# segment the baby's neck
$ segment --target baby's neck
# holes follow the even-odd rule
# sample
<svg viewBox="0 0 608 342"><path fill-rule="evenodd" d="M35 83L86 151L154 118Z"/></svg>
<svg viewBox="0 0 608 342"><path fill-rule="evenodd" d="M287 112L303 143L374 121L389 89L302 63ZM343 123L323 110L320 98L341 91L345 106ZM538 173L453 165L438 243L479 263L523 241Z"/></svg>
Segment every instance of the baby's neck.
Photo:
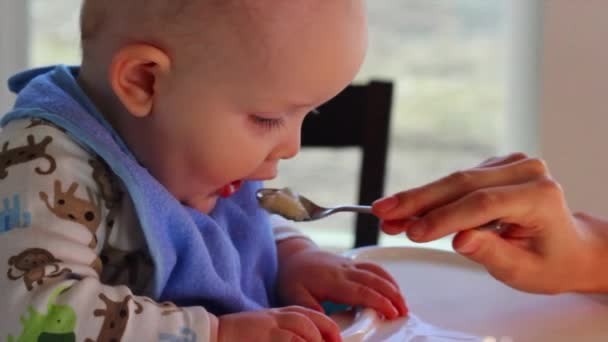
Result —
<svg viewBox="0 0 608 342"><path fill-rule="evenodd" d="M118 100L114 96L108 83L107 77L103 77L100 72L96 71L97 68L92 68L83 63L77 78L77 82L81 88L93 103L101 114L114 126L114 118L107 116L111 113L116 113L125 108L120 109L121 106Z"/></svg>
<svg viewBox="0 0 608 342"><path fill-rule="evenodd" d="M158 139L158 128L151 117L139 118L129 112L112 90L102 67L94 66L88 69L84 64L77 78L78 83L103 116L119 135L138 161L145 167L149 169L151 173L161 181L165 178L162 176L169 173L175 174L180 170L185 170L182 164L186 159L181 155L179 150L172 149L172 145L162 139ZM179 194L174 193L176 198Z"/></svg>
<svg viewBox="0 0 608 342"><path fill-rule="evenodd" d="M141 146L137 146L139 134L137 130L138 125L132 123L133 118L122 104L118 98L113 92L106 77L103 73L104 68L88 67L84 63L77 78L77 82L84 92L94 104L98 111L118 133L133 152L137 155ZM102 72L96 71L101 69Z"/></svg>

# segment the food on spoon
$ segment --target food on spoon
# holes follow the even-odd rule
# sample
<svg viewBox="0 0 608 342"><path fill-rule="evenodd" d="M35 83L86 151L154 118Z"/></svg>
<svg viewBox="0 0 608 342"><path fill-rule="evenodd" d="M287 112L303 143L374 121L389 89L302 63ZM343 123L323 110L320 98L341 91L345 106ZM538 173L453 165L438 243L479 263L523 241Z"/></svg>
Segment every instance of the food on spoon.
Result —
<svg viewBox="0 0 608 342"><path fill-rule="evenodd" d="M310 215L300 201L298 194L294 192L289 188L286 187L270 193L266 193L260 200L260 205L267 210L273 213L278 214L288 219L296 221L301 221L310 219Z"/></svg>

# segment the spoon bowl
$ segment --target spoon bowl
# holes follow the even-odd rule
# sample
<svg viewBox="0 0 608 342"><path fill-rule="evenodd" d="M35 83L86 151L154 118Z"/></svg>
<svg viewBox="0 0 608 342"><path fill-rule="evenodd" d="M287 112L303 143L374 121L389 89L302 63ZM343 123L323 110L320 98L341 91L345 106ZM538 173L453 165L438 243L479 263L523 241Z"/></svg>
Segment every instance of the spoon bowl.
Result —
<svg viewBox="0 0 608 342"><path fill-rule="evenodd" d="M271 188L263 188L256 191L256 197L261 207L272 213L280 215L288 219L299 222L306 221L312 221L320 219L339 212L351 212L371 214L371 206L353 205L343 205L332 207L323 207L313 202L307 198L292 191L288 188L279 189Z"/></svg>

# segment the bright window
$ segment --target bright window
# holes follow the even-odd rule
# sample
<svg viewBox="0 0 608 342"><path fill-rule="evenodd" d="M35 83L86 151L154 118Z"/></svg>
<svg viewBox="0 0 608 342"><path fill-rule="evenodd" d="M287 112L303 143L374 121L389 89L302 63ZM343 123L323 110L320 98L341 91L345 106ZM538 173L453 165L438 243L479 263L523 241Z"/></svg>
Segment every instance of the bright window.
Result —
<svg viewBox="0 0 608 342"><path fill-rule="evenodd" d="M386 194L423 184L459 168L469 167L496 153L502 140L502 122L505 109L507 37L506 32L507 2L482 0L368 0L370 31L370 46L365 64L358 77L358 81L380 78L395 81L395 88ZM360 155L356 150L337 153L304 150L295 160L282 164L279 180L272 182L277 185L290 185L326 205L352 203L356 200L357 169ZM354 226L354 216L338 214L319 222L305 224L307 230L320 244L340 249L352 246L354 237L342 228ZM402 236L390 237L383 235L380 243L386 245L403 245L409 242ZM447 239L431 244L435 247L449 248L451 242Z"/></svg>
<svg viewBox="0 0 608 342"><path fill-rule="evenodd" d="M508 42L507 25L510 1L486 0L369 0L368 4L370 19L370 47L365 64L356 81L380 78L395 81L395 90L387 185L387 193L419 185L457 169L472 166L488 156L496 154L504 137L504 117L507 89L506 73L509 68L507 58L513 45ZM356 180L360 155L354 150L334 154L316 150L304 150L296 159L282 163L279 178L267 185L290 186L326 205L355 202ZM32 23L30 64L35 66L56 63L79 63L78 31L78 11L81 0L30 0ZM344 249L353 244L352 228L354 221L349 214L339 214L319 222L300 226L320 244L329 248ZM406 244L404 237L390 238L382 236L381 244ZM445 247L447 241L438 243Z"/></svg>
<svg viewBox="0 0 608 342"><path fill-rule="evenodd" d="M79 11L82 0L29 0L31 17L31 43L30 62L32 66L37 66L60 63L65 64L78 64L80 60L79 37Z"/></svg>

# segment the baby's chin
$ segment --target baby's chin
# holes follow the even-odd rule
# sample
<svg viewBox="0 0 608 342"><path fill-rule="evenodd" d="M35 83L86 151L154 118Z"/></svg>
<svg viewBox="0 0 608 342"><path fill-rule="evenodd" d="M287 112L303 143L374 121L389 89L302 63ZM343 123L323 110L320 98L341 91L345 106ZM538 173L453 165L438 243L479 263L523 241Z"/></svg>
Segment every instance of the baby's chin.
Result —
<svg viewBox="0 0 608 342"><path fill-rule="evenodd" d="M215 195L209 196L198 196L180 201L185 205L186 205L206 214L209 214L215 207L217 203L219 196Z"/></svg>
<svg viewBox="0 0 608 342"><path fill-rule="evenodd" d="M238 180L229 183L210 193L201 193L195 194L188 196L184 196L185 198L181 200L182 203L188 206L198 210L201 212L208 214L213 211L217 203L218 198L222 197L226 198L231 196L235 194L240 189L243 184L243 180Z"/></svg>

